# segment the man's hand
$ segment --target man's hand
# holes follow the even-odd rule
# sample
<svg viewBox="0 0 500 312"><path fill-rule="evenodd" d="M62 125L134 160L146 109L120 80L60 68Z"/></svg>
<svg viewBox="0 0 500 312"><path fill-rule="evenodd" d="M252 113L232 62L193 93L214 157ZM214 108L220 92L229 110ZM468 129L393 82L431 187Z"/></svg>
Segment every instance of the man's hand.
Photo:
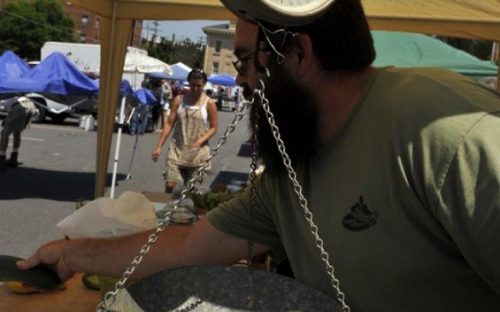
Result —
<svg viewBox="0 0 500 312"><path fill-rule="evenodd" d="M69 268L65 261L64 256L63 250L65 246L70 241L66 240L60 240L48 243L40 247L32 256L25 260L21 260L17 262L18 268L22 270L28 270L40 264L44 264L56 272L60 279L64 281L72 277L75 272Z"/></svg>

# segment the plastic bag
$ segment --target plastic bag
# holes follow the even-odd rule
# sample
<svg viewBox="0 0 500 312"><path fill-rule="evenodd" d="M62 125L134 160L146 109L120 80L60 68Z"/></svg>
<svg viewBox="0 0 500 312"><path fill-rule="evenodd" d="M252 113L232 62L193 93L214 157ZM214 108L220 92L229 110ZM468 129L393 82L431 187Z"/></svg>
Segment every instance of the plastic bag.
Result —
<svg viewBox="0 0 500 312"><path fill-rule="evenodd" d="M155 213L154 204L146 198L143 194L134 192L126 191L117 199L103 198L99 198L86 204L64 219L57 224L56 228L66 236L70 238L89 237L116 237L143 231L157 227L158 221Z"/></svg>

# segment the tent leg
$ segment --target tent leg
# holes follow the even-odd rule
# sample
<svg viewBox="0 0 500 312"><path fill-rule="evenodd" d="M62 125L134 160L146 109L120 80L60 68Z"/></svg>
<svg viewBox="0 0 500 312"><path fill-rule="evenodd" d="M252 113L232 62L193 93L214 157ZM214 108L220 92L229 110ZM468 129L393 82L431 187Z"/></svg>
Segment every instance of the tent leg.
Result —
<svg viewBox="0 0 500 312"><path fill-rule="evenodd" d="M131 179L131 174L132 166L135 154L137 147L139 137L139 133L137 133L135 138L135 142L134 144L132 153L129 165L128 172L126 177L127 181L129 179Z"/></svg>
<svg viewBox="0 0 500 312"><path fill-rule="evenodd" d="M119 155L121 142L121 138L123 129L124 121L125 117L124 114L126 98L125 95L122 99L120 109L119 122L118 120L119 127L118 129L117 140L115 148L115 153L113 165L112 183L111 186L110 198L112 199L114 198L116 181L117 172L117 168L119 159Z"/></svg>

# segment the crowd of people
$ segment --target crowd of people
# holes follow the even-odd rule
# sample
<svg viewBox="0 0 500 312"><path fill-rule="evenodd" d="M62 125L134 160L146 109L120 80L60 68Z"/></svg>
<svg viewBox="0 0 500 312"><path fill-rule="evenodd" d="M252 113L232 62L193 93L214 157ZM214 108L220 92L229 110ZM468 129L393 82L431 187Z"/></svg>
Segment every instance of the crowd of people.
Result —
<svg viewBox="0 0 500 312"><path fill-rule="evenodd" d="M500 310L500 268L497 263L500 252L500 140L500 95L461 75L440 69L373 68L375 51L369 26L360 0L336 0L315 20L287 27L270 15L251 16L238 10L234 49L238 82L246 98L252 101L250 126L257 155L266 168L255 181L255 187L216 208L192 226L169 226L160 235L131 277L139 279L170 268L194 265L232 264L248 256L249 240L253 242L252 253L257 256L271 253L278 260L287 259L296 279L338 299L346 310L359 311L450 311L463 312ZM216 105L200 91L207 77L200 71L192 71L189 78L190 93L174 98L152 159L158 161L164 142L172 131L174 141L167 157L167 188L186 179L192 171L190 160L197 159L217 125ZM27 270L43 263L54 269L63 280L78 272L119 277L152 232L147 231L120 238L59 240L44 244L29 258L18 263L19 268ZM334 268L326 272L324 260Z"/></svg>

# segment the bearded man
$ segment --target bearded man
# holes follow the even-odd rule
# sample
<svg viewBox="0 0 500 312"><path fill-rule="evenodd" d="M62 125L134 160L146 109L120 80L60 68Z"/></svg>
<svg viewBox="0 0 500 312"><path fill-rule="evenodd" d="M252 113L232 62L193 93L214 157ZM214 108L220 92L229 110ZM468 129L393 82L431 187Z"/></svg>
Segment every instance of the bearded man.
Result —
<svg viewBox="0 0 500 312"><path fill-rule="evenodd" d="M345 304L355 311L500 311L500 268L497 263L500 256L500 140L500 100L497 94L460 75L437 69L372 68L371 64L375 56L370 30L359 0L336 0L318 20L302 26L292 27L259 21L258 17L241 15L236 27L235 46L237 80L252 103L251 127L258 156L266 168L257 179L254 193L252 188L241 196L220 206L192 227L167 227L133 275L139 278L173 267L206 264L230 264L247 256L247 240L253 241L253 254L258 255L274 251L284 251L298 280L338 298L340 290L345 296ZM75 271L118 276L123 271L139 246L145 242L149 233L110 240L87 239L52 242L41 247L32 257L17 264L24 270L41 263L50 264L62 278L69 278ZM331 270L325 270L325 262L331 265Z"/></svg>

